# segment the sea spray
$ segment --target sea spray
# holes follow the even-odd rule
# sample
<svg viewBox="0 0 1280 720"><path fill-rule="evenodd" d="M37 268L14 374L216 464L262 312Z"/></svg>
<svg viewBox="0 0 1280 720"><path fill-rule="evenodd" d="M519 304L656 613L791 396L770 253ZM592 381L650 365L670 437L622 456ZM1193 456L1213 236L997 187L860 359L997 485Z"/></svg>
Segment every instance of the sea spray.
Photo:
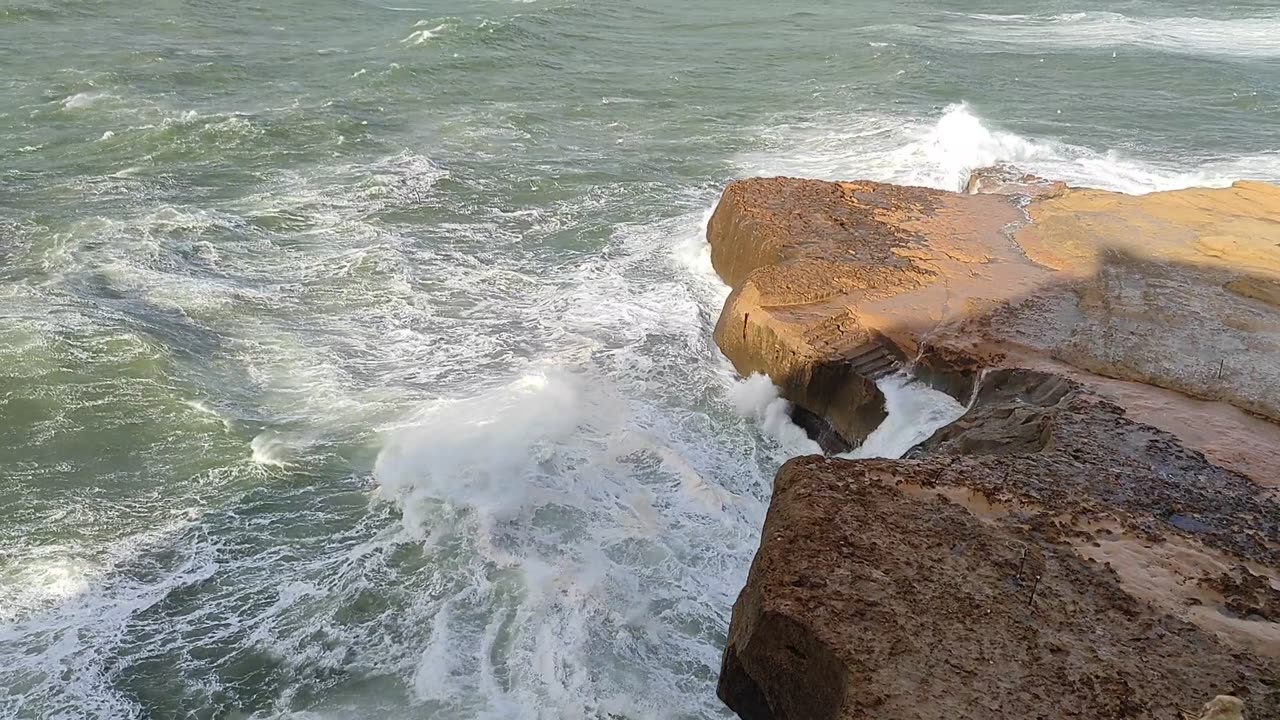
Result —
<svg viewBox="0 0 1280 720"><path fill-rule="evenodd" d="M773 438L783 447L794 455L822 453L818 444L809 438L803 429L796 425L790 418L791 403L781 397L779 388L764 374L754 373L735 385L731 391L731 399L738 412L759 422L767 435Z"/></svg>
<svg viewBox="0 0 1280 720"><path fill-rule="evenodd" d="M915 445L927 439L938 429L954 421L964 414L966 408L950 396L915 379L903 371L880 378L876 384L885 397L887 417L856 449L840 456L851 458L899 458ZM730 393L737 411L758 421L765 433L794 455L821 454L821 448L790 418L791 403L781 397L779 388L765 375L755 373L736 384Z"/></svg>
<svg viewBox="0 0 1280 720"><path fill-rule="evenodd" d="M1005 162L1035 174L1076 185L1139 194L1197 186L1227 186L1239 178L1280 178L1280 154L1269 152L1206 163L1190 171L1177 163L1141 159L1120 150L1085 147L1051 139L1029 137L1004 130L966 103L949 104L936 119L905 118L873 112L826 117L801 124L783 124L760 129L768 149L743 155L738 160L753 175L805 176L833 180L864 179L958 191L963 189L973 169Z"/></svg>
<svg viewBox="0 0 1280 720"><path fill-rule="evenodd" d="M950 396L927 385L902 372L884 377L876 382L885 397L887 417L866 439L860 446L843 456L853 458L899 458L914 446L927 439L937 430L956 420L964 414L966 408Z"/></svg>

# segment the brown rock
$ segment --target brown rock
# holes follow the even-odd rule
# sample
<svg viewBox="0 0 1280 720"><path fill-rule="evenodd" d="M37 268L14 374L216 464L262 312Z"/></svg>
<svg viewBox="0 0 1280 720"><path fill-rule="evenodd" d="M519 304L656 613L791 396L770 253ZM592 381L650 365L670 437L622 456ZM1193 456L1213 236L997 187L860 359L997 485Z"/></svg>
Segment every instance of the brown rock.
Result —
<svg viewBox="0 0 1280 720"><path fill-rule="evenodd" d="M988 194L1015 195L1027 197L1051 197L1063 194L1069 187L1061 181L1051 181L1032 174L1023 172L1009 165L995 165L974 170L966 183L965 192L971 194Z"/></svg>
<svg viewBox="0 0 1280 720"><path fill-rule="evenodd" d="M979 233L996 233L1020 216L1003 198L965 196L920 188L903 188L873 183L832 183L778 178L741 181L728 186L707 228L714 267L733 288L715 331L716 342L742 375L759 372L769 375L788 398L806 410L826 418L840 435L856 444L884 418L883 399L870 377L853 369L851 362L871 345L884 344L898 354L897 345L886 343L865 311L871 303L936 283L938 268L929 261L945 253L957 259L959 250L927 246L922 231L934 229L962 242ZM981 258L960 258L957 262L987 261L985 252Z"/></svg>
<svg viewBox="0 0 1280 720"><path fill-rule="evenodd" d="M1206 696L1224 713L1246 700L1254 717L1280 717L1280 500L1280 428L1258 417L1280 419L1280 188L1257 183L1134 197L1077 188L1001 197L980 177L972 195L874 184L775 179L737 182L727 189L708 230L716 270L734 287L716 329L716 341L741 372L766 372L800 408L814 433L837 432L823 447L836 451L863 437L884 414L873 379L899 366L971 405L966 414L897 461L792 460L779 472L759 552L733 613L719 693L742 718L877 718L881 720L1029 717L1045 719L1196 717Z"/></svg>
<svg viewBox="0 0 1280 720"><path fill-rule="evenodd" d="M1252 697L1260 717L1275 717L1280 699L1268 694L1280 677L1280 667L1271 659L1238 653L1212 633L1162 613L1130 595L1111 570L1089 562L1014 515L984 520L963 507L921 489L939 467L898 461L849 461L813 457L791 460L778 475L760 549L733 614L719 689L722 699L744 720L829 719L929 720L1171 718L1225 689Z"/></svg>
<svg viewBox="0 0 1280 720"><path fill-rule="evenodd" d="M824 393L805 393L815 367L832 374L871 342L892 347L915 363L936 386L962 397L978 366L1062 362L1093 376L1129 380L1231 405L1280 422L1280 308L1272 297L1280 282L1280 187L1242 182L1230 188L1159 193L1138 197L1080 188L1034 198L1023 207L1000 195L970 195L869 183L841 183L775 178L739 181L728 186L708 228L714 266L733 288L716 327L716 341L741 373L765 372L799 405L821 416ZM828 418L845 438L856 443L882 416L881 399L870 384L849 379L838 407L844 416ZM1171 416L1172 424L1192 425L1195 417Z"/></svg>

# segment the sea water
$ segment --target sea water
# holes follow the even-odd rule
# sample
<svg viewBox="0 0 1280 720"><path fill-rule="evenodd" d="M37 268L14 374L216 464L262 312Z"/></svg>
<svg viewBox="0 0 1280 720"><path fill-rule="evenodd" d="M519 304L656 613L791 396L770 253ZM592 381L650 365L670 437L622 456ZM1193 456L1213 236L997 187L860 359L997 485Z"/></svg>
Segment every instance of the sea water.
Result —
<svg viewBox="0 0 1280 720"><path fill-rule="evenodd" d="M271 3L15 0L0 8L0 563L0 718L722 718L714 689L731 606L747 574L779 463L814 450L766 379L738 379L710 338L727 290L711 270L702 231L723 184L755 173L873 179L959 189L972 168L1003 160L1050 177L1132 193L1280 177L1280 14L1267 2L808 2L279 0ZM961 410L952 400L888 378L889 421L858 453L897 455Z"/></svg>

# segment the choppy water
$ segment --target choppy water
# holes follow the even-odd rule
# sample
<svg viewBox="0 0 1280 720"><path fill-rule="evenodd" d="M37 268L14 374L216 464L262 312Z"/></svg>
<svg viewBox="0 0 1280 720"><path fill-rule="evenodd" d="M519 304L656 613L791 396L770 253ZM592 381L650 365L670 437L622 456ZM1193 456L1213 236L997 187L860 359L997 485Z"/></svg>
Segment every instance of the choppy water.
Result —
<svg viewBox="0 0 1280 720"><path fill-rule="evenodd" d="M701 718L722 716L713 688L730 607L751 562L776 465L813 447L786 419L766 382L737 382L709 338L725 289L712 274L700 235L706 215L726 180L759 172L870 178L957 188L971 167L1007 159L1054 177L1134 192L1280 175L1280 17L1269 2L810 2L623 0L230 2L9 0L0 14L0 420L0 716L26 718Z"/></svg>

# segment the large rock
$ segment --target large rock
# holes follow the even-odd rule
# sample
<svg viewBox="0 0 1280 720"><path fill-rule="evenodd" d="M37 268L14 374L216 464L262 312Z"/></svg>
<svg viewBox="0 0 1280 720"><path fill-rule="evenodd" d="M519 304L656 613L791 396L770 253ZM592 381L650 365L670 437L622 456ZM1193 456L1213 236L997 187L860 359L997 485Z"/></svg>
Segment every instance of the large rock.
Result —
<svg viewBox="0 0 1280 720"><path fill-rule="evenodd" d="M848 370L849 360L871 343L885 344L925 368L936 364L940 373L967 363L973 367L1058 361L1097 376L1130 380L1232 405L1280 421L1280 292L1280 188L1259 183L1135 196L1075 188L1033 198L985 194L970 195L878 184L772 178L739 181L727 187L707 229L714 267L733 289L716 326L716 342L741 373L764 372L799 406L828 418L845 437L856 442L884 415L875 387ZM965 387L966 378L925 374L950 392ZM827 403L832 382L843 400ZM810 381L817 372L823 379L821 392Z"/></svg>
<svg viewBox="0 0 1280 720"><path fill-rule="evenodd" d="M727 188L708 229L714 267L733 288L716 329L716 341L741 373L767 372L798 407L807 427L856 443L885 415L873 379L892 362L971 405L965 415L896 461L794 459L778 475L758 555L733 614L719 694L743 718L850 718L963 720L967 718L1190 718L1217 695L1240 695L1254 718L1280 717L1280 437L1280 381L1280 188L1258 183L1132 197L992 172L964 194L869 183L835 183L779 178L742 181Z"/></svg>
<svg viewBox="0 0 1280 720"><path fill-rule="evenodd" d="M885 339L880 332L890 327L882 301L899 296L934 295L926 289L945 285L944 268L931 261L948 254L958 262L978 265L993 259L983 247L999 245L1002 229L1022 216L1004 197L967 196L918 188L905 188L873 183L836 183L778 178L740 181L728 186L708 226L713 266L733 289L716 327L715 340L741 374L767 373L782 389L785 396L804 409L825 417L846 440L859 441L884 418L883 400L871 379L851 368L851 361ZM964 257L962 246L979 249L980 256ZM1000 259L1027 265L1012 252ZM925 317L938 308L924 307L916 317ZM946 236L947 243L930 242L930 236ZM946 301L939 297L925 301L941 307Z"/></svg>
<svg viewBox="0 0 1280 720"><path fill-rule="evenodd" d="M722 699L745 720L876 718L880 720L1175 718L1223 692L1243 696L1257 717L1280 717L1280 619L1274 615L1280 563L1280 506L1247 478L1214 466L1163 431L1127 420L1121 409L1054 375L1010 369L984 375L972 410L913 451L914 461L854 461L812 457L792 460L778 473L759 551L733 614L719 688Z"/></svg>

